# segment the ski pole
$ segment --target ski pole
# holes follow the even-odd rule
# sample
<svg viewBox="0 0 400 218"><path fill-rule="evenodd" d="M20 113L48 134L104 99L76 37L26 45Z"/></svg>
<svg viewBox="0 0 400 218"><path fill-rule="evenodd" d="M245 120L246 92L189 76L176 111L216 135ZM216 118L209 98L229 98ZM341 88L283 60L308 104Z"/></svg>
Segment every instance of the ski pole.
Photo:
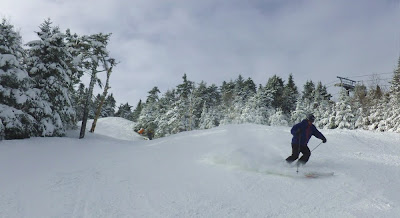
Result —
<svg viewBox="0 0 400 218"><path fill-rule="evenodd" d="M300 148L301 144L300 146L301 142L301 136L299 133L299 145L297 153L298 153L298 157L300 154ZM298 175L299 169L299 163L297 162L296 166L297 164L297 170L296 171Z"/></svg>
<svg viewBox="0 0 400 218"><path fill-rule="evenodd" d="M311 152L315 150L316 148L322 144L322 142L318 144L315 148L311 150Z"/></svg>

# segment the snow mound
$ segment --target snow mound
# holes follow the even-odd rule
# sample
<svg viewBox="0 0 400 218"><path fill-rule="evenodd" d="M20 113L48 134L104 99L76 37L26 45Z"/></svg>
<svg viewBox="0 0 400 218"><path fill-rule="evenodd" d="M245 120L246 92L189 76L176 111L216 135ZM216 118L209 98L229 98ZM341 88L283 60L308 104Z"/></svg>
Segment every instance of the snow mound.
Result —
<svg viewBox="0 0 400 218"><path fill-rule="evenodd" d="M95 132L93 133L122 140L134 141L139 140L143 140L144 138L134 131L134 127L136 124L135 122L119 117L108 117L104 118L99 118L96 125ZM87 121L86 130L89 131L92 125L93 121L92 119ZM77 124L80 128L81 124L81 123Z"/></svg>

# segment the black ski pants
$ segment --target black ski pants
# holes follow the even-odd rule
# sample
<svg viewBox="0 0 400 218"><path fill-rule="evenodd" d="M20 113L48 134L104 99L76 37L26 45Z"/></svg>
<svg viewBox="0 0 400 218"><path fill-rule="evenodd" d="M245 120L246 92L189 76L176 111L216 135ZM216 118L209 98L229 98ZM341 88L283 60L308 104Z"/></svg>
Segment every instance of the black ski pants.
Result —
<svg viewBox="0 0 400 218"><path fill-rule="evenodd" d="M305 164L309 159L311 155L311 152L307 145L304 145L300 146L297 144L292 144L292 155L287 158L286 160L288 163L292 163L294 161L298 159L300 152L303 154L301 158L300 158L298 162L302 164Z"/></svg>

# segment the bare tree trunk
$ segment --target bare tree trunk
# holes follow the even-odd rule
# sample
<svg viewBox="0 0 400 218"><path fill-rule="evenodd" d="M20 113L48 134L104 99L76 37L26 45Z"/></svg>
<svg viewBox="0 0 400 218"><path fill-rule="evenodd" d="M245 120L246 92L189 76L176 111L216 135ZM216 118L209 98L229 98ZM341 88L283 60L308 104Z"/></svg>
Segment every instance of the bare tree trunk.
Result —
<svg viewBox="0 0 400 218"><path fill-rule="evenodd" d="M81 129L79 139L80 139L84 138L85 134L87 121L88 117L89 109L89 103L91 100L91 96L93 95L93 91L96 80L96 69L95 69L91 71L93 72L92 73L89 88L86 98L86 100L84 108L84 113L83 115Z"/></svg>
<svg viewBox="0 0 400 218"><path fill-rule="evenodd" d="M108 93L109 85L109 80L112 70L112 65L111 68L108 68L107 63L103 58L104 62L104 65L107 71L107 77L106 82L103 93L101 97L101 99L99 105L95 114L94 120L91 127L90 131L92 134L95 130L95 126L96 128L97 121L100 115L102 107L105 101L105 99Z"/></svg>

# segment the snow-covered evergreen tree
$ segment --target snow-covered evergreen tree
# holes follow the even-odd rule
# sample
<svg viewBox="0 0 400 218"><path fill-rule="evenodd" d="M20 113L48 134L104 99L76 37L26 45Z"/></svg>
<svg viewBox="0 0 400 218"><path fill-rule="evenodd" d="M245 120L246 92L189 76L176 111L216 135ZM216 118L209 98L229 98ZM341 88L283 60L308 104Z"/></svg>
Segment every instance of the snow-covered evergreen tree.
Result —
<svg viewBox="0 0 400 218"><path fill-rule="evenodd" d="M349 96L347 94L347 90L343 89L342 89L340 93L340 96L338 101L335 106L335 123L339 129L354 129L354 125L355 121L354 111L351 105L351 100Z"/></svg>
<svg viewBox="0 0 400 218"><path fill-rule="evenodd" d="M298 88L297 87L294 82L292 74L290 74L288 80L287 84L284 86L283 93L283 100L282 109L285 114L290 115L292 111L294 111L296 108L296 103L299 96Z"/></svg>
<svg viewBox="0 0 400 218"><path fill-rule="evenodd" d="M116 100L114 98L112 93L107 96L104 104L102 108L101 116L104 117L113 117L115 114Z"/></svg>
<svg viewBox="0 0 400 218"><path fill-rule="evenodd" d="M156 138L157 136L157 131L159 127L158 123L158 119L160 116L158 103L159 99L158 95L161 91L157 88L159 87L155 87L147 93L149 93L145 104L138 119L135 129L138 129L143 128L147 131L150 130L154 131Z"/></svg>
<svg viewBox="0 0 400 218"><path fill-rule="evenodd" d="M66 129L72 128L76 125L75 111L72 105L71 98L72 82L71 78L72 72L69 66L69 63L72 59L71 55L68 51L65 41L65 34L61 33L58 27L53 27L50 20L46 20L43 24L40 25L40 31L36 33L40 39L28 43L29 48L28 53L28 63L27 63L29 75L34 79L34 87L41 90L41 97L44 101L49 102L53 113L51 117L45 117L39 118L43 125L44 130L44 135L48 135L61 136L65 134ZM51 131L49 128L50 126L55 126Z"/></svg>
<svg viewBox="0 0 400 218"><path fill-rule="evenodd" d="M195 106L195 96L193 95L193 91L195 87L193 82L188 80L185 73L183 77L183 83L178 85L176 90L177 92L178 100L174 104L170 112L168 112L173 114L169 122L172 129L172 133L178 133L184 131L188 131L193 130L196 123L194 114Z"/></svg>
<svg viewBox="0 0 400 218"><path fill-rule="evenodd" d="M220 125L219 124L220 117L215 107L207 107L206 103L204 103L202 114L200 120L199 128L202 129L209 129Z"/></svg>
<svg viewBox="0 0 400 218"><path fill-rule="evenodd" d="M307 98L305 98L299 97L296 104L296 108L291 114L291 124L299 123L300 122L307 117L307 115L314 112L310 107L311 103L309 99Z"/></svg>
<svg viewBox="0 0 400 218"><path fill-rule="evenodd" d="M222 115L221 120L221 124L227 124L231 123L233 122L231 121L235 119L235 115L233 113L233 107L235 95L235 84L233 81L227 82L224 81L221 87L220 86L221 94L221 104L218 110L220 111Z"/></svg>
<svg viewBox="0 0 400 218"><path fill-rule="evenodd" d="M286 114L281 110L279 109L271 116L270 116L269 120L270 120L269 122L271 126L288 126L288 118Z"/></svg>
<svg viewBox="0 0 400 218"><path fill-rule="evenodd" d="M240 74L238 78L235 82L234 97L233 105L230 111L229 118L223 122L228 123L232 123L237 124L244 123L248 123L249 121L248 122L249 111L245 111L247 102L256 94L256 87L253 81L249 78L245 81L244 81L242 76Z"/></svg>
<svg viewBox="0 0 400 218"><path fill-rule="evenodd" d="M256 84L254 82L251 78L248 78L244 83L243 87L242 94L241 94L246 101L250 98L254 96L256 94L257 90Z"/></svg>
<svg viewBox="0 0 400 218"><path fill-rule="evenodd" d="M263 88L265 87L260 87L255 95L249 99L245 106L241 115L240 114L240 119L242 123L254 123L258 124L269 125L269 119L271 115L275 113L275 110L272 105L274 98L273 92L269 89Z"/></svg>
<svg viewBox="0 0 400 218"><path fill-rule="evenodd" d="M291 114L291 124L294 124L300 122L307 117L308 114L314 114L318 104L314 107L315 86L312 81L307 81L305 85L304 83L302 94L298 99L297 101L296 108Z"/></svg>
<svg viewBox="0 0 400 218"><path fill-rule="evenodd" d="M397 68L394 72L394 74L391 83L390 91L390 95L392 103L394 103L399 104L400 102L400 56L398 62L398 66Z"/></svg>
<svg viewBox="0 0 400 218"><path fill-rule="evenodd" d="M121 104L118 108L117 112L115 114L116 117L119 117L127 119L131 119L132 115L132 106L127 103L125 104Z"/></svg>
<svg viewBox="0 0 400 218"><path fill-rule="evenodd" d="M81 37L76 34L72 34L70 30L71 29L67 29L65 36L66 49L71 55L69 56L70 60L66 61L70 70L72 74L70 75L73 86L74 85L81 83L81 78L85 72L85 68L83 65L83 59L84 55L82 53L82 44L81 46L82 37Z"/></svg>
<svg viewBox="0 0 400 218"><path fill-rule="evenodd" d="M192 117L194 123L193 126L192 124L193 128L198 128L199 126L201 115L203 111L203 107L204 103L208 100L208 91L207 84L203 81L196 87L194 87L194 88L191 101L192 107Z"/></svg>
<svg viewBox="0 0 400 218"><path fill-rule="evenodd" d="M133 111L132 113L132 117L131 120L135 122L137 122L137 118L138 119L143 108L142 100L139 100L139 101L136 107Z"/></svg>
<svg viewBox="0 0 400 218"><path fill-rule="evenodd" d="M328 117L332 114L331 113L327 113L327 111L331 111L332 107L330 100L331 96L331 95L328 94L325 86L323 86L321 82L318 82L317 86L315 89L314 94L313 101L309 107L310 112L313 113L316 118L314 125L315 125L320 128L326 127L329 122L329 121Z"/></svg>
<svg viewBox="0 0 400 218"><path fill-rule="evenodd" d="M156 118L155 123L157 123L157 128L155 132L155 136L158 137L163 137L171 134L172 133L172 129L169 123L172 118L173 114L172 113L172 109L176 102L178 97L177 96L176 91L177 90L173 89L172 90L168 90L159 100L157 104L158 114Z"/></svg>
<svg viewBox="0 0 400 218"><path fill-rule="evenodd" d="M317 112L313 112L317 114L316 120L314 124L315 125L319 128L327 128L329 129L336 128L335 123L335 112L333 111L334 107L334 103L330 101L324 100L319 106L317 109Z"/></svg>
<svg viewBox="0 0 400 218"><path fill-rule="evenodd" d="M367 117L369 116L369 111L370 107L367 96L367 89L365 85L359 84L360 85L356 85L354 90L354 94L352 98L352 106L356 109L355 116L355 123L354 127L357 129L366 129L368 125L368 121Z"/></svg>
<svg viewBox="0 0 400 218"><path fill-rule="evenodd" d="M389 108L390 113L387 120L388 124L388 127L387 127L389 131L400 132L400 58L399 56L398 65L398 66L394 73L391 83L390 92L389 91L390 97L390 105L389 103L390 110Z"/></svg>
<svg viewBox="0 0 400 218"><path fill-rule="evenodd" d="M314 102L314 100L315 84L310 80L305 83L303 87L304 87L302 93L302 99L308 99L309 102Z"/></svg>
<svg viewBox="0 0 400 218"><path fill-rule="evenodd" d="M104 101L104 103L101 109L99 117L114 117L112 116L122 117L126 119L133 120L128 116L132 116L132 112L130 114L126 108L131 107L128 103L125 105L121 105L118 110L120 111L117 116L115 111L116 103L112 93L106 97ZM91 106L89 112L89 116L87 116L91 119L95 119L95 113L98 108L102 97L99 93L95 98L90 104ZM84 102L84 100L82 104L83 106ZM125 112L120 112L123 111Z"/></svg>
<svg viewBox="0 0 400 218"><path fill-rule="evenodd" d="M32 81L22 64L24 53L22 46L22 40L19 34L15 31L13 26L3 19L0 25L0 138L11 139L16 139L27 138L38 134L37 123L35 119L29 114L31 107L38 104L37 92L40 91L32 89Z"/></svg>
<svg viewBox="0 0 400 218"><path fill-rule="evenodd" d="M265 87L265 89L272 93L273 97L272 105L274 109L282 109L284 105L283 106L284 100L283 101L284 94L283 96L284 90L284 82L281 78L276 75L272 76L274 77L269 78L267 83Z"/></svg>
<svg viewBox="0 0 400 218"><path fill-rule="evenodd" d="M382 98L378 99L375 100L376 104L375 105L371 107L370 114L368 117L370 125L368 128L371 130L385 131L388 130L388 119L390 115L388 110L389 106L389 100L387 95L383 95Z"/></svg>
<svg viewBox="0 0 400 218"><path fill-rule="evenodd" d="M371 101L371 105L370 112L368 118L368 122L369 124L368 129L371 130L375 130L384 131L386 130L388 114L389 102L389 97L381 90L380 86L376 86L376 88L375 89L370 91L369 95L372 100Z"/></svg>
<svg viewBox="0 0 400 218"><path fill-rule="evenodd" d="M219 125L220 123L221 118L221 114L219 110L217 109L220 107L221 101L221 96L216 85L212 85L208 87L207 86L207 90L203 98L204 102L201 115L200 117L199 128L202 129L206 129L215 127Z"/></svg>

